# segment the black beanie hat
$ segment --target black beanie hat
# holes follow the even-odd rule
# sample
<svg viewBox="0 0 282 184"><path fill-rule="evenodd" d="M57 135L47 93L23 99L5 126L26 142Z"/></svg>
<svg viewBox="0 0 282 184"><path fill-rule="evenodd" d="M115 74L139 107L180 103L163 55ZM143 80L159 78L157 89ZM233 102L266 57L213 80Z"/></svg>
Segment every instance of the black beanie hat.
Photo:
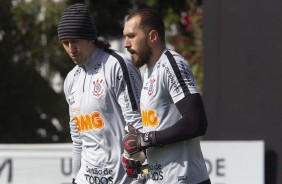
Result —
<svg viewBox="0 0 282 184"><path fill-rule="evenodd" d="M97 39L97 31L95 25L95 24L88 9L86 5L81 3L76 3L78 4L71 5L65 10L63 16L62 16L58 26L58 36L59 40L66 39L82 39L93 40Z"/></svg>

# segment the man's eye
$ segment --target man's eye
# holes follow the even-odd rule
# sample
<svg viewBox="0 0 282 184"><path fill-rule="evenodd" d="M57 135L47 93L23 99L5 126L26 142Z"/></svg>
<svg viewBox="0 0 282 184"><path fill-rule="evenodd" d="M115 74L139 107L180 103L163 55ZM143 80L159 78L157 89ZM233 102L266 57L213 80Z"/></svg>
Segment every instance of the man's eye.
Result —
<svg viewBox="0 0 282 184"><path fill-rule="evenodd" d="M64 41L63 43L64 45L68 45L70 43L68 41Z"/></svg>

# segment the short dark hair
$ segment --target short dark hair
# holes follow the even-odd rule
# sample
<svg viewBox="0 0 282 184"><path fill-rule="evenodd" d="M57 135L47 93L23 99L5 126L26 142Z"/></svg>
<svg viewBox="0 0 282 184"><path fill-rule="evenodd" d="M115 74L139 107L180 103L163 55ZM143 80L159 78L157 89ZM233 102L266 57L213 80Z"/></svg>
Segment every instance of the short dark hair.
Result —
<svg viewBox="0 0 282 184"><path fill-rule="evenodd" d="M160 14L156 11L152 9L146 8L148 9L143 9L137 10L133 12L126 17L126 21L128 21L132 18L136 16L140 16L141 20L140 21L140 28L147 32L147 33L152 30L156 30L158 32L160 39L164 44L165 42L165 28L163 20Z"/></svg>

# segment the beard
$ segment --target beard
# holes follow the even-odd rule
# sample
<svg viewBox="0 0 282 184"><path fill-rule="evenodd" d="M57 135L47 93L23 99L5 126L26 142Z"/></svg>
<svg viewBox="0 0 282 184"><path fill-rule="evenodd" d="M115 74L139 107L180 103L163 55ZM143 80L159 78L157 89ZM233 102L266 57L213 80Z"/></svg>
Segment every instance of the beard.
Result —
<svg viewBox="0 0 282 184"><path fill-rule="evenodd" d="M142 42L142 44L140 46L139 52L135 52L135 51L133 52L137 53L138 57L137 59L132 58L133 62L133 63L137 68L141 68L143 66L148 63L152 55L152 48L146 43L148 42Z"/></svg>

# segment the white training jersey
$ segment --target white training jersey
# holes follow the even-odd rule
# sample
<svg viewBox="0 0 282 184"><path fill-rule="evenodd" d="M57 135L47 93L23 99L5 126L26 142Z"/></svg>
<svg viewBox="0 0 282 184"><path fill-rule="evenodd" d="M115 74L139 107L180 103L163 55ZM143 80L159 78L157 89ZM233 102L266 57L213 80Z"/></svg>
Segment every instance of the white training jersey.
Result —
<svg viewBox="0 0 282 184"><path fill-rule="evenodd" d="M127 177L121 162L121 156L124 150L122 140L125 133L124 128L126 124L130 124L137 128L141 128L140 104L141 78L139 70L133 65L128 57L118 52L109 49L101 50L98 47L88 60L83 66L75 66L68 74L64 83L64 90L67 101L69 105L70 123L71 136L73 143L73 176L78 184L92 184L96 183L119 184L124 184L131 183L132 179Z"/></svg>
<svg viewBox="0 0 282 184"><path fill-rule="evenodd" d="M182 117L175 104L176 103L187 95L192 94L199 93L193 75L189 66L182 56L175 52L167 49L165 49L163 53L155 65L145 71L140 103L141 107L143 130L144 132L164 130L174 124ZM163 146L164 147L151 147L147 149L147 160L149 167L149 179L147 183L178 184L182 183L189 184L197 184L209 178L202 153L200 146L200 142L199 138L194 138L189 140Z"/></svg>

